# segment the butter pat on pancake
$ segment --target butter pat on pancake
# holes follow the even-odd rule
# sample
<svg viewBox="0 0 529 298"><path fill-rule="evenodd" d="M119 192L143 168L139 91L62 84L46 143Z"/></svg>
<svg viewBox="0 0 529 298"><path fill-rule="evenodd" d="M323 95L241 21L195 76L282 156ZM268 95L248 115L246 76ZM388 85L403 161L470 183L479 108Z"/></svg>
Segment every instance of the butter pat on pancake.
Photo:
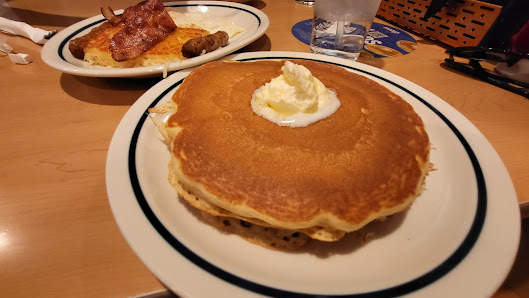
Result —
<svg viewBox="0 0 529 298"><path fill-rule="evenodd" d="M323 83L313 76L307 68L301 65L286 61L284 65L281 69L283 73L257 89L252 95L251 106L255 113L281 126L300 127L308 126L313 123L330 116L339 108L340 102L334 91L324 86Z"/></svg>
<svg viewBox="0 0 529 298"><path fill-rule="evenodd" d="M280 126L261 117L253 112L250 103L254 91L280 74L285 61L213 62L203 65L190 73L175 93L172 100L173 113L164 127L171 149L170 180L180 195L195 207L215 216L226 216L245 220L259 225L301 232L313 238L326 241L334 241L374 220L402 211L408 207L422 190L425 176L430 168L429 157L430 143L422 121L410 105L401 98L376 82L333 65L305 60L292 60L304 66L328 88L332 89L341 101L341 106L333 115L307 126L295 128Z"/></svg>

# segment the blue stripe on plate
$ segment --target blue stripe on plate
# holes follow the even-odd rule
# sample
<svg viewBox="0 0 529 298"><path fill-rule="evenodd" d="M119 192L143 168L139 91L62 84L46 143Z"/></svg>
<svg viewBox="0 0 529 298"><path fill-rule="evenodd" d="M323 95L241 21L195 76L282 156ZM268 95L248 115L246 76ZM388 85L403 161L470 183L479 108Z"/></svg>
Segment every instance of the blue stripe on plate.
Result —
<svg viewBox="0 0 529 298"><path fill-rule="evenodd" d="M68 62L65 58L63 54L63 50L67 43L76 35L81 32L106 20L106 19L103 18L103 19L96 21L85 26L84 26L68 36L61 42L58 48L58 54L61 59L67 62Z"/></svg>
<svg viewBox="0 0 529 298"><path fill-rule="evenodd" d="M136 150L139 134L148 116L146 111L139 120L132 137L128 159L130 179L137 201L147 218L159 234L176 250L191 262L213 275L227 282L253 292L274 297L349 297L353 298L368 297L394 297L412 293L435 282L450 272L465 258L474 246L483 228L487 210L487 196L485 179L478 160L469 144L461 133L449 119L424 99L406 88L381 76L359 69L337 63L325 62L366 74L370 76L384 81L398 88L412 96L433 111L454 133L465 149L474 169L478 190L476 211L470 230L458 248L444 261L435 268L419 277L404 283L388 288L370 292L339 295L327 295L293 292L266 286L248 280L228 272L203 259L185 246L167 230L156 216L148 204L140 186L136 170ZM168 88L151 103L150 107L154 107L163 97L182 83L183 79ZM301 59L293 57L264 57L256 58L241 59L241 61L288 59ZM307 60L320 61L318 60L301 58Z"/></svg>
<svg viewBox="0 0 529 298"><path fill-rule="evenodd" d="M104 18L84 26L66 37L59 45L58 50L58 55L63 61L68 62L65 58L63 54L64 48L69 41L75 36L81 32L89 28L105 21L106 19ZM253 12L243 8L224 5L218 4L210 4L206 5L202 4L175 4L173 5L166 5L166 7L185 7L198 6L217 7L221 7L240 10L248 13L254 16L258 21L258 27L261 27L262 20Z"/></svg>

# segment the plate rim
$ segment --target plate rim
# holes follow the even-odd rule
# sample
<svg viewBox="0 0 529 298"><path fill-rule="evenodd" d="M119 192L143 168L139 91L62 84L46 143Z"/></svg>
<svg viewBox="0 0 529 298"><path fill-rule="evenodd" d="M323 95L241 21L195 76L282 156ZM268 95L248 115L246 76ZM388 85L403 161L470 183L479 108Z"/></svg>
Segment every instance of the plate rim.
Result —
<svg viewBox="0 0 529 298"><path fill-rule="evenodd" d="M395 75L383 70L359 63L337 58L319 55L305 53L291 52L254 52L252 53L246 53L231 55L222 59L223 60L254 60L273 59L290 58L294 59L297 58L321 61L342 66L348 66L348 68L352 68L356 71L360 71L368 76L373 76L383 80L400 88L399 83L401 84L405 83L409 88L418 93L429 96L434 98L438 101L444 103L441 99L417 85ZM460 257L461 252L463 254L461 259L457 261L455 265L447 272L443 274L440 278L446 274L450 273L451 270L457 267L459 263L463 261L473 248L481 234L481 230L486 219L486 215L488 211L487 205L488 201L487 194L487 190L484 177L476 177L476 179L483 179L483 186L482 195L484 191L485 198L480 200L484 200L484 206L482 201L481 207L478 200L478 206L476 210L477 216L474 217L471 230L478 230L478 232L475 236L475 239L471 239L467 240L469 232L465 238L464 242L471 242L470 248L466 252L464 251L458 252L463 244L463 242L459 247L452 255L449 259L456 254ZM382 292L378 291L371 293L359 293L348 295L338 295L341 297L366 297L382 295L399 295L416 293L418 291L437 281L439 279L434 279L434 280L425 284L425 280L414 281L419 283L420 287L409 292L408 286L398 287L392 287L397 289L394 289L390 292ZM320 295L318 294L296 293L281 290L278 292L265 285L263 289L257 285L258 290L256 293L264 295L283 296L296 296L303 297L315 295ZM186 73L174 73L174 77L172 81L168 81L163 85L157 84L155 86L162 86L159 88L165 88L165 92L171 92L183 79L178 80L177 76L183 76L185 79ZM117 207L112 201L111 195L109 189L110 187L108 183L110 178L111 177L107 176L107 189L109 192L109 199L111 202L111 207L117 222L121 229L127 229L126 227L122 227L117 215L120 211L116 209ZM431 105L428 107L437 110L432 104L416 95L412 95L422 102L426 105ZM142 122L140 118L137 123L133 134L137 133L141 132ZM134 167L134 160L133 155L128 154L129 159L128 160L129 170ZM113 137L107 158L107 170L111 159L111 149L114 142L114 137ZM480 163L476 155L474 160L471 159L475 170L476 169L475 164L476 162L480 173L481 170ZM511 188L510 194L512 199L517 202L516 195L511 181ZM456 114L456 116L461 117L469 122L465 117L445 103L445 107L442 108L451 108ZM162 99L164 95L159 93L159 96L147 104L154 105L157 101ZM488 142L475 126L471 125L474 130L478 132L478 137L483 138L488 144ZM127 237L127 231L122 231L122 233L130 244L134 251L134 246ZM145 104L149 99L149 95L147 91L140 99L144 98ZM508 268L510 268L512 265L516 251L515 249L514 255L510 257ZM473 153L472 147L467 143L467 147L464 148L468 155L469 150ZM466 141L464 137L454 124L453 128L461 134L461 138L458 136L459 141L462 138ZM518 234L518 240L519 238L519 225L518 230L514 229L512 235ZM229 282L234 277L228 275L225 280ZM136 194L136 198L138 201L138 195L133 186L132 188ZM239 279L244 283L249 282L243 279ZM438 111L437 116L440 114L445 117L442 113ZM126 120L127 114L122 120L122 122ZM131 147L129 153L135 151ZM499 157L495 151L493 152L497 155L495 157L499 159ZM476 173L477 176L483 175L482 171L481 174ZM507 273L504 272L503 278L505 278ZM141 255L136 252L145 263ZM129 177L134 180L133 174ZM148 266L152 271L156 273L150 266ZM444 266L445 261L439 266ZM118 130L116 130L115 136L118 134ZM514 246L517 247L518 243L516 242ZM241 287L240 283L235 286ZM445 119L450 123L451 123L449 119ZM252 291L252 289L242 288ZM214 274L214 276L219 277L218 275ZM172 86L168 86L168 84L172 84ZM132 134L131 138L135 138ZM146 118L146 115L141 116ZM254 288L254 285L249 286ZM192 71L190 69L186 72ZM176 82L171 82L175 80L177 80ZM252 284L254 282L248 281ZM447 123L444 119L443 122ZM411 92L408 89L407 92ZM156 94L156 91L152 92ZM510 180L510 177L506 177ZM153 224L150 220L149 218L150 223ZM439 273L433 273L434 275ZM213 270L218 270L214 268Z"/></svg>
<svg viewBox="0 0 529 298"><path fill-rule="evenodd" d="M121 78L148 77L162 74L164 69L164 65L158 65L128 68L121 68L85 67L72 64L65 59L62 52L69 41L77 34L106 20L99 14L82 20L67 27L60 31L44 44L41 53L41 58L47 65L64 73L75 75L91 77L112 77ZM231 54L236 51L253 42L264 35L270 24L269 18L265 13L258 9L248 5L235 2L223 1L175 1L163 3L166 8L177 7L194 7L198 6L221 7L240 10L254 16L259 23L257 29L253 33L242 40L235 40L234 43L202 56L191 58L186 60L171 62L168 67L168 72L173 72L178 70L197 66ZM184 67L179 66L185 61ZM115 11L122 12L123 8Z"/></svg>

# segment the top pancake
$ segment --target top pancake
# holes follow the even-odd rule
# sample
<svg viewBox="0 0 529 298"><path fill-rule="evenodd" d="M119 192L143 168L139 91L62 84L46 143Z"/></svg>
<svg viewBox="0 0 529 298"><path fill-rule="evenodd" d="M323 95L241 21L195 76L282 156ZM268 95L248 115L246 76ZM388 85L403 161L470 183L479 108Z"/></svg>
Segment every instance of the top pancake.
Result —
<svg viewBox="0 0 529 298"><path fill-rule="evenodd" d="M258 88L281 74L282 61L232 62L212 62L195 69L185 80L172 97L177 109L166 124L169 131L175 128L178 132L171 141L173 161L171 167L183 189L194 196L241 217L262 221L272 226L295 230L322 227L348 232L358 229L374 219L395 213L407 208L422 189L424 177L429 168L429 140L422 121L407 102L378 83L334 65L304 60L292 60L306 67L329 88L335 90L342 106L331 116L308 126L299 128L282 127L255 114L250 105L252 93Z"/></svg>

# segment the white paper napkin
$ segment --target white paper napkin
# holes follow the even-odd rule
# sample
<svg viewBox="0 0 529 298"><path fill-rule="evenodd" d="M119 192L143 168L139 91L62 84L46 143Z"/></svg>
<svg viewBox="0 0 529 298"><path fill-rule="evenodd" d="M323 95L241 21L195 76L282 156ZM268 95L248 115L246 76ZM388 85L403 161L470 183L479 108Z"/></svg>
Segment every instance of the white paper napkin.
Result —
<svg viewBox="0 0 529 298"><path fill-rule="evenodd" d="M6 53L12 53L13 48L5 42L5 41L1 36L0 38L0 51Z"/></svg>
<svg viewBox="0 0 529 298"><path fill-rule="evenodd" d="M42 29L33 27L28 24L23 22L15 21L0 17L0 31L9 34L21 36L28 38L34 42L38 44L43 44L47 41L46 36L52 31L47 31ZM10 57L11 61L17 64L28 64L32 62L32 61L28 54L21 53L17 53L13 52L13 48L6 43L4 39L0 37L0 51L5 53Z"/></svg>
<svg viewBox="0 0 529 298"><path fill-rule="evenodd" d="M51 32L42 29L33 27L26 23L15 21L0 17L0 31L10 34L23 36L30 39L34 42L40 44L44 44L46 41L45 36Z"/></svg>
<svg viewBox="0 0 529 298"><path fill-rule="evenodd" d="M0 39L0 52L2 52L8 55L11 61L17 64L28 64L32 62L32 61L28 54L20 53L15 53L13 52L13 48L5 42L5 41L1 36Z"/></svg>

